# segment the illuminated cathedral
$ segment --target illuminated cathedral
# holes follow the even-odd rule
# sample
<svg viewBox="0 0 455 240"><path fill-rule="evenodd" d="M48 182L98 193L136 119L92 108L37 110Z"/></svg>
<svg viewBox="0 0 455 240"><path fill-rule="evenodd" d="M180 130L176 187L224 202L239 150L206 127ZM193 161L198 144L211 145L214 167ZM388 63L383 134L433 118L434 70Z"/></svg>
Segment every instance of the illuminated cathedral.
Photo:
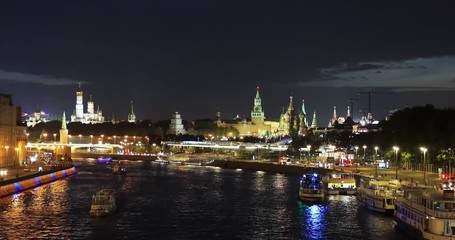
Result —
<svg viewBox="0 0 455 240"><path fill-rule="evenodd" d="M98 105L96 112L94 108L95 105L91 95L90 96L89 100L87 103L87 112L84 113L83 98L83 92L81 88L81 84L79 84L79 87L76 93L76 101L75 110L73 114L71 116L71 122L81 122L85 124L93 123L92 124L100 123L104 122L104 116L102 115L102 111L100 110Z"/></svg>

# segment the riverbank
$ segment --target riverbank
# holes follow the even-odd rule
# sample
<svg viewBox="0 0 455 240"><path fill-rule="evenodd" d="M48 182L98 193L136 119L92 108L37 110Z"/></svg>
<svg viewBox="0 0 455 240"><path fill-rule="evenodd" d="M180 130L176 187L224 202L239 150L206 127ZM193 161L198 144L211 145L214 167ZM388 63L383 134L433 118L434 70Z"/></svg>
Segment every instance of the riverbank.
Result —
<svg viewBox="0 0 455 240"><path fill-rule="evenodd" d="M56 168L51 169L47 171L31 173L15 178L11 178L6 180L0 181L0 198L8 196L17 193L49 183L66 177L77 173L76 169L73 164L68 164L68 165Z"/></svg>
<svg viewBox="0 0 455 240"><path fill-rule="evenodd" d="M310 167L303 165L284 165L278 164L274 162L265 162L249 160L215 160L209 165L229 169L241 169L255 171L263 171L267 172L287 174L296 175L303 175L301 174L317 171L320 173L325 175L328 172L334 171L333 169L319 168Z"/></svg>

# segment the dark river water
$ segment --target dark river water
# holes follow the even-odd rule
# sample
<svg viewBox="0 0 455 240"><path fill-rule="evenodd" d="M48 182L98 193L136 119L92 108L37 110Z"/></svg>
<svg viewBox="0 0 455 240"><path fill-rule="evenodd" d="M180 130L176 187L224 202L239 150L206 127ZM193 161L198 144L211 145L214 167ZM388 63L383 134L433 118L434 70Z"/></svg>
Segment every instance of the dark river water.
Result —
<svg viewBox="0 0 455 240"><path fill-rule="evenodd" d="M127 176L118 176L111 173L110 165L99 165L93 160L75 160L78 173L68 178L18 194L0 199L0 239L363 239L408 239L394 229L393 218L368 212L353 196L331 196L321 204L305 204L297 200L299 177L253 171L227 170L218 168L175 165L162 165L145 161L127 162ZM103 188L116 188L118 210L114 215L96 218L89 215L92 194Z"/></svg>

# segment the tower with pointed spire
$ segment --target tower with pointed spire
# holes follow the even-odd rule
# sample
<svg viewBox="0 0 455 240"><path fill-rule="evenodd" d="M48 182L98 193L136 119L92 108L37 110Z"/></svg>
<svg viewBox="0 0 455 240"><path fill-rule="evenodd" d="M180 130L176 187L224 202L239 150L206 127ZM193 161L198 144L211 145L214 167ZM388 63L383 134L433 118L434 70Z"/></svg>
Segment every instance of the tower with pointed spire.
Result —
<svg viewBox="0 0 455 240"><path fill-rule="evenodd" d="M254 104L253 109L251 112L251 122L254 124L259 125L263 124L263 123L265 119L265 114L262 108L261 100L259 92L259 85L257 88L256 95L254 99Z"/></svg>
<svg viewBox="0 0 455 240"><path fill-rule="evenodd" d="M304 99L302 99L302 105L301 112L299 114L298 120L299 130L299 134L305 134L305 132L308 127L308 123L306 117L306 113Z"/></svg>
<svg viewBox="0 0 455 240"><path fill-rule="evenodd" d="M331 119L330 122L330 127L334 126L337 121L337 119L336 106L334 106L333 114Z"/></svg>
<svg viewBox="0 0 455 240"><path fill-rule="evenodd" d="M131 99L130 106L130 111L128 115L128 122L132 123L136 122L136 116L133 109L133 102Z"/></svg>
<svg viewBox="0 0 455 240"><path fill-rule="evenodd" d="M63 144L68 144L68 131L66 123L66 117L65 112L63 112L62 121L62 123L60 131L59 130L60 136L60 143Z"/></svg>
<svg viewBox="0 0 455 240"><path fill-rule="evenodd" d="M316 115L316 110L314 110L313 115L313 117L311 127L312 129L316 129L318 127Z"/></svg>

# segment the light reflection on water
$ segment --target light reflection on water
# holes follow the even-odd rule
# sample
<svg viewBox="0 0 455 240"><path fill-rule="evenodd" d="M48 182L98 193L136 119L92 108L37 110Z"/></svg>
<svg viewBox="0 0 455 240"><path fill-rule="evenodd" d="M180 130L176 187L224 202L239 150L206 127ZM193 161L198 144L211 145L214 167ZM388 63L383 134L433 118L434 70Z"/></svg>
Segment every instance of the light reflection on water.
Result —
<svg viewBox="0 0 455 240"><path fill-rule="evenodd" d="M297 200L299 177L252 171L240 171L192 166L170 165L163 165L147 162L127 162L127 176L112 175L109 165L97 165L96 162L75 161L79 174L20 194L0 199L0 239L104 239L108 238L169 239L371 239L404 239L392 229L393 219L370 213L360 206L354 197L346 196L330 196L326 202L314 205L305 204ZM118 210L114 215L103 218L93 218L88 215L91 196L101 188L116 188Z"/></svg>

